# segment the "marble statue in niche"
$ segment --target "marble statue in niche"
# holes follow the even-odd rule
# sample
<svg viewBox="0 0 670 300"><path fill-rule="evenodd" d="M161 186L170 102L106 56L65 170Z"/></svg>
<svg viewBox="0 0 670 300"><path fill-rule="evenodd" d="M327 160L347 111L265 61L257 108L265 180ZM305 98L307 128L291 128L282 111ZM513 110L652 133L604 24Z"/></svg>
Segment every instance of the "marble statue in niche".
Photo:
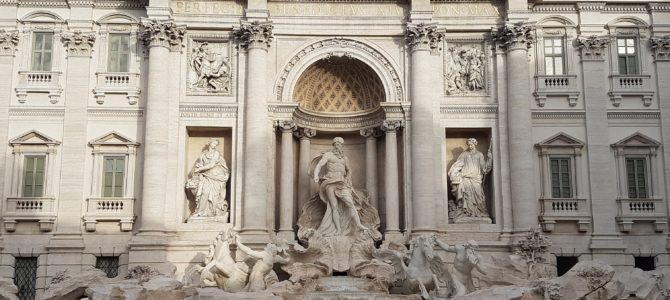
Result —
<svg viewBox="0 0 670 300"><path fill-rule="evenodd" d="M225 43L198 42L194 41L189 60L189 90L194 92L223 93L225 94L230 92L230 80L231 70L229 58L224 55L225 49Z"/></svg>
<svg viewBox="0 0 670 300"><path fill-rule="evenodd" d="M447 63L447 95L463 95L476 94L485 90L485 70L486 56L479 45L458 45L460 46L449 47L446 55Z"/></svg>
<svg viewBox="0 0 670 300"><path fill-rule="evenodd" d="M219 139L210 139L189 173L186 184L186 188L194 198L196 206L189 219L196 217L214 218L221 221L227 221L229 213L229 205L226 198L226 186L230 176L230 171L223 156L216 148L219 144Z"/></svg>
<svg viewBox="0 0 670 300"><path fill-rule="evenodd" d="M492 170L492 156L491 143L486 157L476 149L478 142L472 137L467 140L467 149L461 153L456 161L448 171L448 176L451 183L452 191L455 197L455 201L450 201L449 217L457 223L482 222L490 223L488 209L485 194L483 187L485 176Z"/></svg>

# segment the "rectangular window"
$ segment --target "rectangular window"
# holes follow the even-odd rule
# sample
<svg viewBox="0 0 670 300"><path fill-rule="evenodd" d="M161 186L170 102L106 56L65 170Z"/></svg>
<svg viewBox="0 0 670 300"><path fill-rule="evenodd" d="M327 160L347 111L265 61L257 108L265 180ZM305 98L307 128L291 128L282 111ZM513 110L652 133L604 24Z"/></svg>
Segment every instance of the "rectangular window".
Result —
<svg viewBox="0 0 670 300"><path fill-rule="evenodd" d="M95 268L99 269L106 273L108 278L113 278L118 276L119 260L119 256L97 256L96 259L96 263Z"/></svg>
<svg viewBox="0 0 670 300"><path fill-rule="evenodd" d="M53 39L53 33L37 32L33 36L32 57L31 71L51 71L52 65Z"/></svg>
<svg viewBox="0 0 670 300"><path fill-rule="evenodd" d="M647 198L648 196L646 165L646 158L626 158L626 168L628 188L628 197L632 199L633 198Z"/></svg>
<svg viewBox="0 0 670 300"><path fill-rule="evenodd" d="M130 53L130 48L129 44L130 40L130 36L126 34L109 34L108 67L108 72L128 72L128 68Z"/></svg>
<svg viewBox="0 0 670 300"><path fill-rule="evenodd" d="M123 197L123 188L125 165L125 157L115 156L110 156L108 157L104 157L103 192L103 197Z"/></svg>
<svg viewBox="0 0 670 300"><path fill-rule="evenodd" d="M31 300L35 299L36 289L36 276L38 265L37 257L15 257L14 283L18 289L17 295L20 300Z"/></svg>
<svg viewBox="0 0 670 300"><path fill-rule="evenodd" d="M637 59L636 42L634 38L617 38L617 48L619 67L619 73L623 75L630 75L639 74Z"/></svg>
<svg viewBox="0 0 670 300"><path fill-rule="evenodd" d="M552 193L552 198L572 198L571 175L571 158L550 158L551 185Z"/></svg>
<svg viewBox="0 0 670 300"><path fill-rule="evenodd" d="M22 197L43 197L44 185L45 163L46 157L44 156L26 156L24 164L23 185L23 190Z"/></svg>
<svg viewBox="0 0 670 300"><path fill-rule="evenodd" d="M564 75L564 61L563 38L544 38L544 47L545 63L546 75Z"/></svg>

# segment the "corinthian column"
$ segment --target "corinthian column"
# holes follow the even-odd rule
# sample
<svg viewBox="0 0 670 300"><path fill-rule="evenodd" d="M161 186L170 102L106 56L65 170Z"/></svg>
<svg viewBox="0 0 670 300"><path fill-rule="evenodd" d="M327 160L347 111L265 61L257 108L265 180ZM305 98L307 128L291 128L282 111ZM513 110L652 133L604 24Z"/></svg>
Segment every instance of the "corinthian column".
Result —
<svg viewBox="0 0 670 300"><path fill-rule="evenodd" d="M431 53L435 54L440 52L440 46L444 33L438 29L436 25L422 23L417 25L408 24L406 37L410 52L410 90L411 112L410 136L411 140L411 193L413 233L432 232L436 231L436 216L435 203L439 195L437 191L439 182L436 178L440 178L436 162L440 157L439 147L441 143L436 137L439 127L439 102L438 97L439 93L433 92L432 78L435 73L430 71L432 68Z"/></svg>
<svg viewBox="0 0 670 300"><path fill-rule="evenodd" d="M242 196L242 231L247 235L258 235L261 239L266 238L269 232L267 216L268 188L270 184L268 169L269 161L269 150L268 146L270 125L268 117L267 104L267 90L266 73L268 49L273 38L272 33L273 26L269 23L252 22L243 24L235 32L236 38L247 51L246 87L245 91L246 95L244 105L244 168Z"/></svg>
<svg viewBox="0 0 670 300"><path fill-rule="evenodd" d="M532 126L530 104L529 100L531 96L529 67L527 57L529 48L534 41L534 27L522 24L508 24L493 32L493 38L506 53L507 63L507 116L509 132L509 153L510 181L513 219L514 224L513 231L518 232L527 230L538 223L539 203L532 188L527 184L534 176L532 160L533 148L531 130Z"/></svg>
<svg viewBox="0 0 670 300"><path fill-rule="evenodd" d="M359 131L361 135L366 138L366 189L368 193L370 200L372 206L378 209L378 188L377 165L377 149L376 145L378 132L375 128L368 128Z"/></svg>
<svg viewBox="0 0 670 300"><path fill-rule="evenodd" d="M670 77L670 34L663 37L652 37L650 40L650 45L654 52L654 62L655 60L658 82L658 87L659 99L670 99L670 80L666 80ZM662 145L670 145L670 103L667 101L659 101L659 105L661 110L661 119ZM665 146L661 148L666 161L663 165L664 174L670 174L670 163L666 159L670 157L670 147ZM666 187L665 195L670 195L670 176L665 175L665 181L660 186ZM670 248L670 234L666 241L666 248ZM669 215L670 215L670 205L665 205Z"/></svg>
<svg viewBox="0 0 670 300"><path fill-rule="evenodd" d="M277 121L277 127L281 134L281 160L280 183L280 215L278 237L285 241L292 241L295 239L293 230L294 192L294 177L293 132L296 127L294 123L290 121Z"/></svg>
<svg viewBox="0 0 670 300"><path fill-rule="evenodd" d="M165 174L168 163L168 143L169 109L166 102L169 97L169 90L164 84L169 81L169 66L168 61L170 51L179 51L185 32L185 26L178 26L171 20L160 21L149 19L145 19L141 21L145 29L142 39L149 50L149 62L147 96L145 112L146 118L145 124L144 153L142 201L141 223L140 232L160 234L165 230L164 215L167 184Z"/></svg>
<svg viewBox="0 0 670 300"><path fill-rule="evenodd" d="M399 206L398 171L397 137L396 132L401 126L401 121L384 121L381 128L385 133L385 183L385 202L386 228L384 232L386 242L402 242L403 237L400 231L399 217L400 211Z"/></svg>
<svg viewBox="0 0 670 300"><path fill-rule="evenodd" d="M20 36L18 32L14 31L6 31L0 28L0 121L0 141L9 141L8 132L8 112L12 97L12 82L14 71L14 59ZM0 170L6 170L6 151L2 151L0 155ZM9 195L9 192L4 194L5 180L4 172L0 178L0 195ZM11 180L11 178L6 179Z"/></svg>
<svg viewBox="0 0 670 300"><path fill-rule="evenodd" d="M312 182L308 175L310 160L311 162L310 151L310 145L311 147L310 139L316 135L316 130L308 128L300 128L293 133L299 140L299 155L298 178L298 214L300 214L303 206L309 199L310 195L310 183Z"/></svg>

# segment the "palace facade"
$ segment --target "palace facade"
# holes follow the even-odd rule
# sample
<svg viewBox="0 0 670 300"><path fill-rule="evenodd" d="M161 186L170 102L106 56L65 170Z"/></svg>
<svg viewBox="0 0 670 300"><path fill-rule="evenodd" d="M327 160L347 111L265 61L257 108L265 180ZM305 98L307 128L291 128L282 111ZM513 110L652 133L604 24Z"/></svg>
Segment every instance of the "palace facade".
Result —
<svg viewBox="0 0 670 300"><path fill-rule="evenodd" d="M553 243L550 250L559 265L600 258L617 269L670 265L670 239L668 228L670 172L670 65L670 4L665 1L389 0L212 1L166 0L1 0L0 7L0 137L4 150L0 159L0 276L19 278L24 286L44 289L53 276L66 269L76 272L90 265L105 269L110 276L126 272L129 266L148 265L183 276L191 265L203 262L213 238L223 229L235 228L245 243L258 248L271 241L295 241L302 207L319 188L308 174L313 158L330 149L334 137L342 137L354 188L365 191L369 203L378 210L384 242L407 242L417 234L435 234L449 243L477 240L484 256L510 252L514 240L539 225ZM470 138L478 140L475 146L489 164L472 177L481 195L459 194L466 171L453 171Z"/></svg>

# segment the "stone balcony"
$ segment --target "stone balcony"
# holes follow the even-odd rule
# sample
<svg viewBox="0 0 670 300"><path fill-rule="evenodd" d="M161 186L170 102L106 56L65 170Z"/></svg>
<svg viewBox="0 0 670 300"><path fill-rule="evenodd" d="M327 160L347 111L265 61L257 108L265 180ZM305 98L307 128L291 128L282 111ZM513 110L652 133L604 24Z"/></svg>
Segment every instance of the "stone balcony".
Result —
<svg viewBox="0 0 670 300"><path fill-rule="evenodd" d="M96 230L96 224L101 221L119 221L121 231L131 231L132 229L135 217L134 214L133 209L135 198L87 198L87 208L83 218L86 231L92 232Z"/></svg>
<svg viewBox="0 0 670 300"><path fill-rule="evenodd" d="M641 96L644 107L647 107L651 105L654 93L649 75L610 75L610 90L609 95L611 99L613 106L619 107L624 96Z"/></svg>
<svg viewBox="0 0 670 300"><path fill-rule="evenodd" d="M48 93L49 99L52 104L58 103L62 90L60 83L61 72L45 71L19 71L19 82L16 88L17 99L19 103L25 103L29 93Z"/></svg>
<svg viewBox="0 0 670 300"><path fill-rule="evenodd" d="M648 199L617 199L618 209L618 213L616 220L622 232L630 232L634 222L653 222L655 232L662 232L665 230L667 223L667 212L664 201L663 199L648 198Z"/></svg>
<svg viewBox="0 0 670 300"><path fill-rule="evenodd" d="M8 232L12 232L16 230L16 223L20 221L38 221L40 230L44 232L48 232L52 230L56 217L56 212L55 197L29 197L11 198L7 198L6 210L3 216L5 228Z"/></svg>
<svg viewBox="0 0 670 300"><path fill-rule="evenodd" d="M547 97L556 96L563 96L568 98L568 103L570 107L575 107L580 93L577 84L577 75L535 75L536 85L536 89L533 95L535 96L538 107L544 107L547 99Z"/></svg>
<svg viewBox="0 0 670 300"><path fill-rule="evenodd" d="M106 94L125 94L128 100L128 104L134 105L138 102L140 91L140 74L136 73L114 72L98 72L96 74L97 80L96 87L93 92L97 103L100 104L104 104Z"/></svg>
<svg viewBox="0 0 670 300"><path fill-rule="evenodd" d="M580 232L587 232L591 222L591 218L586 199L562 198L545 198L540 200L542 204L541 209L540 221L544 231L548 232L552 232L557 221L577 222L577 227Z"/></svg>

